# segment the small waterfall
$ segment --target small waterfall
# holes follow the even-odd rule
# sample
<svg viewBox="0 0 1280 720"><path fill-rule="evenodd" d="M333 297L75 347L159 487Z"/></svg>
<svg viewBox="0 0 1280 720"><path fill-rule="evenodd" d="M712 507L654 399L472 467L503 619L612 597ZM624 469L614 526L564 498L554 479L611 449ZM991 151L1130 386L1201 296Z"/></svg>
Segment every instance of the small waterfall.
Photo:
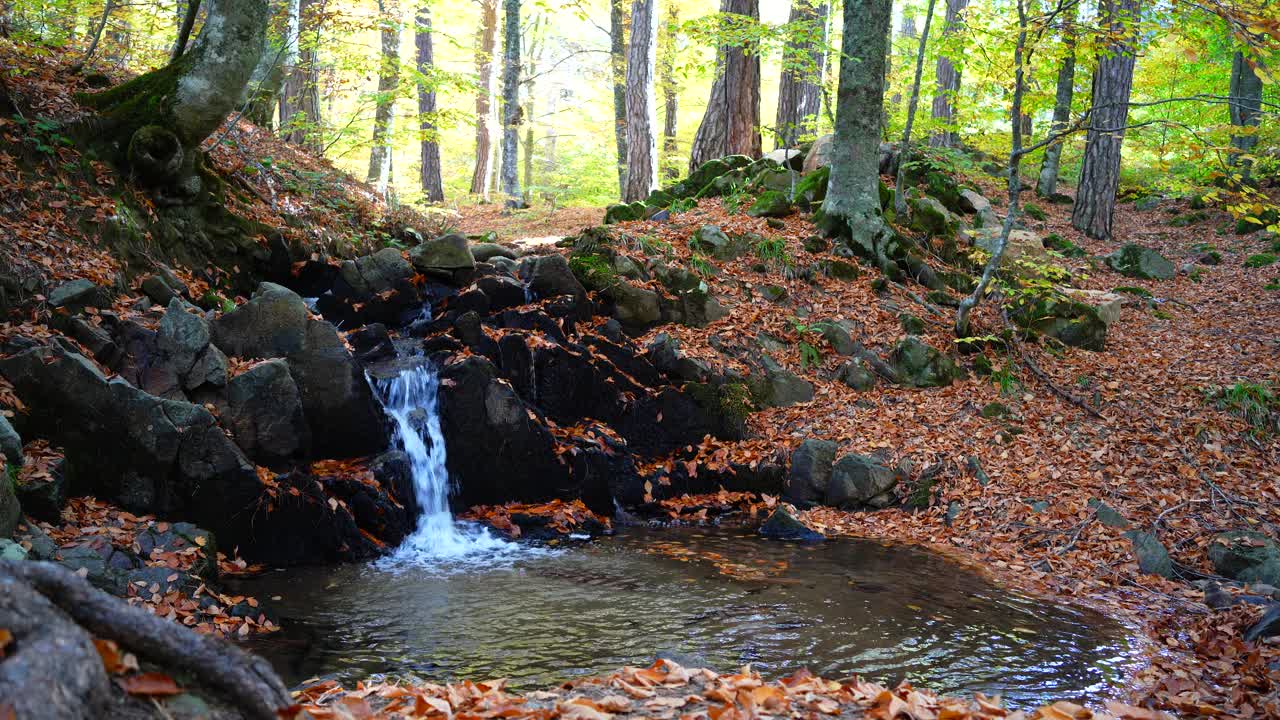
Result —
<svg viewBox="0 0 1280 720"><path fill-rule="evenodd" d="M439 379L434 369L424 362L402 369L396 377L374 381L375 388L385 411L394 423L396 441L409 458L420 513L415 531L401 545L390 558L394 561L431 564L483 554L486 558L515 552L521 547L492 536L487 530L470 523L455 522L448 504L452 486L446 465L447 453L438 410Z"/></svg>

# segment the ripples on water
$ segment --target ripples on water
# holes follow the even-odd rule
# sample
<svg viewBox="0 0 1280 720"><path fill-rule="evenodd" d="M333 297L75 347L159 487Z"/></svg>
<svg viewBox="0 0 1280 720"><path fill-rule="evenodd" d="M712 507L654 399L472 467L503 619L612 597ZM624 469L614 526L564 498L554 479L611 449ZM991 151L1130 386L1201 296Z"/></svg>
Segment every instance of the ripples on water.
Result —
<svg viewBox="0 0 1280 720"><path fill-rule="evenodd" d="M602 673L664 655L683 663L726 670L750 663L770 677L806 667L831 679L855 674L892 684L904 678L938 691L1002 694L1014 705L1033 705L1045 700L1099 698L1120 678L1130 653L1123 628L1097 614L1014 597L937 555L913 548L850 540L804 545L762 541L742 531L632 530L572 550L512 555L496 565L417 566L403 562L273 572L243 584L242 591L275 597L286 629L254 648L271 659L291 683L319 675L351 680L378 673L411 673L434 680L507 678L523 689L553 685L575 675Z"/></svg>

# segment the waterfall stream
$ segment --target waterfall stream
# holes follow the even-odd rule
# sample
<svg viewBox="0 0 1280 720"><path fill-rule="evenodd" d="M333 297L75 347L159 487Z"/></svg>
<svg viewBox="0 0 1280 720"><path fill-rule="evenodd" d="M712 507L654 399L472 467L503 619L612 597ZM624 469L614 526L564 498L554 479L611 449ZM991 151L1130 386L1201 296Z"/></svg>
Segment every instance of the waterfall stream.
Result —
<svg viewBox="0 0 1280 720"><path fill-rule="evenodd" d="M425 362L404 368L393 378L374 380L378 396L387 415L393 420L396 442L409 458L419 512L416 529L389 558L390 562L434 565L451 561L483 558L487 562L527 551L519 545L502 540L475 524L455 521L449 506L452 485L446 465L447 452L438 409L439 380L435 369Z"/></svg>

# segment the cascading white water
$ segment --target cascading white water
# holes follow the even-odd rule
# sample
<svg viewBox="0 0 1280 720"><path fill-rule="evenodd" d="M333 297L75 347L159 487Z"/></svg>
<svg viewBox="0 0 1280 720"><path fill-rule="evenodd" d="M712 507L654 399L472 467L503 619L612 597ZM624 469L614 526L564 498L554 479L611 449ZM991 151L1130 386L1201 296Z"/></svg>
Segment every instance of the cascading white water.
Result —
<svg viewBox="0 0 1280 720"><path fill-rule="evenodd" d="M438 410L439 380L436 371L424 362L401 370L396 377L376 381L377 394L387 414L394 422L396 440L409 459L420 513L416 529L391 556L392 562L436 563L482 555L488 559L516 553L521 547L495 537L485 529L472 524L454 521L449 505L451 483L446 465L447 453Z"/></svg>

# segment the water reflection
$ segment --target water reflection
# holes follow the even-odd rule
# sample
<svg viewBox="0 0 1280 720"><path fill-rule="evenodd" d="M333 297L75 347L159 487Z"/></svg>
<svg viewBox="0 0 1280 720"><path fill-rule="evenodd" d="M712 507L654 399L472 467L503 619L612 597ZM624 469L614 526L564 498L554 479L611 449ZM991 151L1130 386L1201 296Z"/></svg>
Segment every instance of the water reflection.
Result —
<svg viewBox="0 0 1280 720"><path fill-rule="evenodd" d="M1123 629L1097 614L1014 597L938 556L920 550L865 541L842 541L806 546L761 541L742 531L626 530L616 536L579 549L441 577L427 568L356 566L281 571L244 583L243 591L278 597L287 630L254 648L271 658L291 683L316 675L353 679L375 673L408 672L432 679L509 677L518 688L547 686L575 675L604 672L664 655L686 663L728 670L750 662L770 676L805 667L832 678L855 674L891 683L905 678L940 691L1003 694L1016 706L1052 699L1097 698L1119 679L1129 650Z"/></svg>

